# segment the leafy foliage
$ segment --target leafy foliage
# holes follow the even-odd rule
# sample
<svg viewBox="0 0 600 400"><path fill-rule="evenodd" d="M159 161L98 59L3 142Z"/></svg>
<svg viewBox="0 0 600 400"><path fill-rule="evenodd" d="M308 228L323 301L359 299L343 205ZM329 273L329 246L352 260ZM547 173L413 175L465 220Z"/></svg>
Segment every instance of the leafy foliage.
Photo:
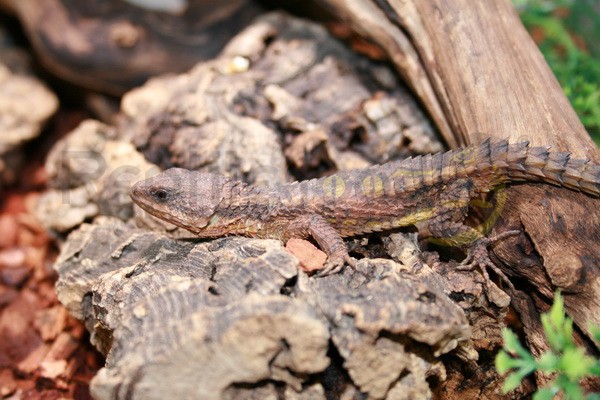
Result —
<svg viewBox="0 0 600 400"><path fill-rule="evenodd" d="M529 351L522 346L517 336L511 331L507 329L503 330L504 349L499 352L496 358L496 368L501 375L509 372L503 385L503 391L506 393L517 388L526 376L536 371L546 374L556 374L555 379L546 387L539 389L532 398L536 400L552 400L556 394L563 392L566 399L577 400L581 399L600 400L600 394L591 394L586 397L579 383L583 378L590 376L600 376L600 360L585 354L584 349L576 345L573 340L573 320L565 316L563 297L556 292L553 306L548 313L542 314L541 319L544 332L550 349L536 360ZM596 342L600 344L600 327L592 327L591 330Z"/></svg>
<svg viewBox="0 0 600 400"><path fill-rule="evenodd" d="M584 24L574 24L569 31L564 22L564 18L579 8L586 7L593 8L584 1L566 0L512 0L519 11L524 24L537 40L539 47L585 127L599 146L600 144L600 61L579 47L575 41L572 32L581 35L579 43L583 42L583 38L594 35L588 35L584 32L577 32ZM590 13L592 25L600 26L600 14Z"/></svg>

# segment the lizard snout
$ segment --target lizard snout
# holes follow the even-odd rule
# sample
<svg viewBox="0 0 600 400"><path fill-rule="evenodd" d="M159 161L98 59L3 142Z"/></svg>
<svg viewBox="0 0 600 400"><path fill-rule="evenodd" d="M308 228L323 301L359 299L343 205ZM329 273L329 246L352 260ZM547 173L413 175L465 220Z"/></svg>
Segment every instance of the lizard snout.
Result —
<svg viewBox="0 0 600 400"><path fill-rule="evenodd" d="M143 182L141 181L132 185L129 191L129 194L132 199L133 200L137 202L141 197L142 196L144 191L143 188Z"/></svg>

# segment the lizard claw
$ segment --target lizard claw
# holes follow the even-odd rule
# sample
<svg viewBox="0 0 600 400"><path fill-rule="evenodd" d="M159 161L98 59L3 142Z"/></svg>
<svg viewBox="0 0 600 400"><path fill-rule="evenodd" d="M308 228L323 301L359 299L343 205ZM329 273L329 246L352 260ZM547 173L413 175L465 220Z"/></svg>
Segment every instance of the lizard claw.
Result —
<svg viewBox="0 0 600 400"><path fill-rule="evenodd" d="M325 264L323 269L318 272L315 276L319 277L323 277L341 272L341 271L346 263L352 267L356 266L356 259L352 258L347 254L338 256L330 255L327 260Z"/></svg>
<svg viewBox="0 0 600 400"><path fill-rule="evenodd" d="M491 238L482 238L475 241L467 250L467 256L465 259L457 269L460 270L472 270L479 267L488 287L491 288L491 284L492 282L486 269L489 268L495 272L512 290L516 290L514 286L507 276L491 261L487 247L498 240L514 235L520 231L508 231Z"/></svg>

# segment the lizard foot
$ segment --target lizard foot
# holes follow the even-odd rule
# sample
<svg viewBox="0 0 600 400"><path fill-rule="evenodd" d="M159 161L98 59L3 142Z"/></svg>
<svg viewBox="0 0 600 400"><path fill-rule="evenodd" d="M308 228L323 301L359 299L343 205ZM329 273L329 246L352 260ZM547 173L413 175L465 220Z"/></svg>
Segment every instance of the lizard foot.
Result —
<svg viewBox="0 0 600 400"><path fill-rule="evenodd" d="M331 254L333 255L329 255L323 269L318 272L315 276L319 277L323 277L334 274L339 273L343 268L346 263L353 268L356 264L356 259L352 258L347 254L339 255L335 255Z"/></svg>
<svg viewBox="0 0 600 400"><path fill-rule="evenodd" d="M488 287L491 288L491 280L487 271L488 268L495 272L513 291L515 287L502 270L495 265L490 258L487 247L491 244L510 236L513 236L521 232L517 230L510 231L504 232L491 238L482 238L475 241L467 250L467 256L465 259L457 269L460 270L472 270L478 267L480 269Z"/></svg>

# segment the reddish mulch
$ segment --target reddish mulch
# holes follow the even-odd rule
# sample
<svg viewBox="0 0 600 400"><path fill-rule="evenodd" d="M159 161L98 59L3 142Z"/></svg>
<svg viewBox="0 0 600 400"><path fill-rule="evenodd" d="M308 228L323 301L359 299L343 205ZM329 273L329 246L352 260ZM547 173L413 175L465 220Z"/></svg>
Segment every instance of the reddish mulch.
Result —
<svg viewBox="0 0 600 400"><path fill-rule="evenodd" d="M58 135L50 132L44 139L27 147L27 156L32 159L22 173L18 186L5 191L0 198L0 399L57 399L61 398L90 399L89 382L103 364L103 358L89 343L89 337L82 323L70 316L58 300L53 286L57 277L52 265L57 255L57 250L52 240L29 211L46 182L46 175L42 165L43 155L49 146L48 139L54 141ZM65 132L73 122L66 124L56 120L53 127Z"/></svg>

